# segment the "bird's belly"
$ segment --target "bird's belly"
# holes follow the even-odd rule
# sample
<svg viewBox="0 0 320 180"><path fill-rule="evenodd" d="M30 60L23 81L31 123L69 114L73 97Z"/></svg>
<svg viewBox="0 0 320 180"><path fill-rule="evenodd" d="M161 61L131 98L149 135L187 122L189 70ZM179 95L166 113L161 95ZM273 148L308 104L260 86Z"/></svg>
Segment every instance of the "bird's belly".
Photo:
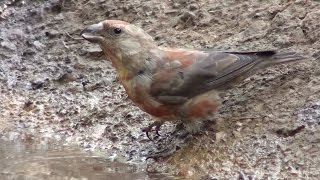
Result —
<svg viewBox="0 0 320 180"><path fill-rule="evenodd" d="M216 91L210 91L197 96L192 98L183 104L174 105L170 104L165 104L155 101L149 94L145 86L136 84L132 86L128 83L122 83L127 93L129 98L141 109L151 115L165 121L172 120L189 120L202 119L207 117L213 113L217 111L218 107L220 104L220 99Z"/></svg>
<svg viewBox="0 0 320 180"><path fill-rule="evenodd" d="M164 105L154 106L148 103L144 103L144 104L139 105L140 108L149 114L155 117L165 120L165 119L170 120L176 120L177 116L177 112L178 111L174 110L178 108L166 105Z"/></svg>
<svg viewBox="0 0 320 180"><path fill-rule="evenodd" d="M189 120L197 120L201 119L206 118L211 115L217 111L220 104L221 104L220 99L217 92L213 90L202 94L195 97L186 102L182 107L181 105L180 111L183 115L182 116Z"/></svg>
<svg viewBox="0 0 320 180"><path fill-rule="evenodd" d="M138 100L134 99L133 100L141 109L151 115L160 119L164 121L185 120L203 120L217 111L220 104L220 101L217 96L209 93L208 94L204 94L191 99L185 103L180 105L170 105L155 103L152 101L147 101L145 100L142 102Z"/></svg>
<svg viewBox="0 0 320 180"><path fill-rule="evenodd" d="M147 92L143 85L137 86L137 83L134 87L130 82L122 82L123 85L129 98L142 110L155 117L162 119L172 119L176 118L178 106L170 105L165 105L155 101Z"/></svg>

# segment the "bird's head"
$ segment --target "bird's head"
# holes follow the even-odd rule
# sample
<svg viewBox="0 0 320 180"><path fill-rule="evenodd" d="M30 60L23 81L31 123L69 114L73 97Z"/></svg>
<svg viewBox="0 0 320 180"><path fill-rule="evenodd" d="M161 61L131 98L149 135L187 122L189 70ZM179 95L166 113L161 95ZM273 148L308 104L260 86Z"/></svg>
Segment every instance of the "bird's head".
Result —
<svg viewBox="0 0 320 180"><path fill-rule="evenodd" d="M107 20L91 25L84 29L81 33L82 37L87 40L91 42L99 44L103 51L112 59L116 59L118 60L125 59L131 56L136 55L148 48L153 48L155 45L152 37L140 28L124 21L116 20Z"/></svg>

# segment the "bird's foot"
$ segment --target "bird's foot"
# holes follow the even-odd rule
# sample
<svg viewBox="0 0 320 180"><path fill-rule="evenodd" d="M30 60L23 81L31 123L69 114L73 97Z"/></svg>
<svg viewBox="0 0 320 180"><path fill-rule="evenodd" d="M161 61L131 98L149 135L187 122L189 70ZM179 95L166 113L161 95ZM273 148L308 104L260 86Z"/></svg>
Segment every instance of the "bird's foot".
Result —
<svg viewBox="0 0 320 180"><path fill-rule="evenodd" d="M151 124L147 127L142 129L142 132L146 132L146 134L148 138L148 139L152 140L149 135L149 132L151 132L154 126L155 128L156 133L159 137L160 136L159 132L160 128L163 123L164 122L159 121L155 121L155 122Z"/></svg>

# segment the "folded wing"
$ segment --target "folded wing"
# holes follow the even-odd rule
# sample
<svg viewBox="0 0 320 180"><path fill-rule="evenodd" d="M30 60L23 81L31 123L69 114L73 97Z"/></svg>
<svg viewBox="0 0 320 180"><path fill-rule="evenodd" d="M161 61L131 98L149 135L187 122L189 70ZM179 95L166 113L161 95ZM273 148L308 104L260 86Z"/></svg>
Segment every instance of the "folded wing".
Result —
<svg viewBox="0 0 320 180"><path fill-rule="evenodd" d="M159 71L153 75L151 87L151 95L157 100L163 103L174 104L178 104L186 102L189 99L207 91L215 89L225 89L241 81L250 75L256 72L256 70L260 68L259 63L268 61L272 62L276 57L276 51L246 52L226 52L208 51L206 55L199 59L197 59L197 52L194 53L193 63L186 67L172 69ZM278 58L284 62L284 58ZM184 62L182 58L180 62ZM204 53L199 51L199 53Z"/></svg>

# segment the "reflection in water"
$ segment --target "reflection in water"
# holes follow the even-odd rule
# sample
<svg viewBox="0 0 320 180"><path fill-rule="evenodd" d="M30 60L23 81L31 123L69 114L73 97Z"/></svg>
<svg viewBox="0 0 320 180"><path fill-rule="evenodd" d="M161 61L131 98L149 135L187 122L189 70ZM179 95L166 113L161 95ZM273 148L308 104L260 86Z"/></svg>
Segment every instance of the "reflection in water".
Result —
<svg viewBox="0 0 320 180"><path fill-rule="evenodd" d="M113 180L138 179L149 179L146 173L141 171L137 166L115 162L111 162L99 156L96 156L91 153L80 151L79 149L51 143L41 144L22 142L9 143L5 141L0 140L0 179L44 179L48 180L55 179L79 179L83 180L107 179Z"/></svg>

